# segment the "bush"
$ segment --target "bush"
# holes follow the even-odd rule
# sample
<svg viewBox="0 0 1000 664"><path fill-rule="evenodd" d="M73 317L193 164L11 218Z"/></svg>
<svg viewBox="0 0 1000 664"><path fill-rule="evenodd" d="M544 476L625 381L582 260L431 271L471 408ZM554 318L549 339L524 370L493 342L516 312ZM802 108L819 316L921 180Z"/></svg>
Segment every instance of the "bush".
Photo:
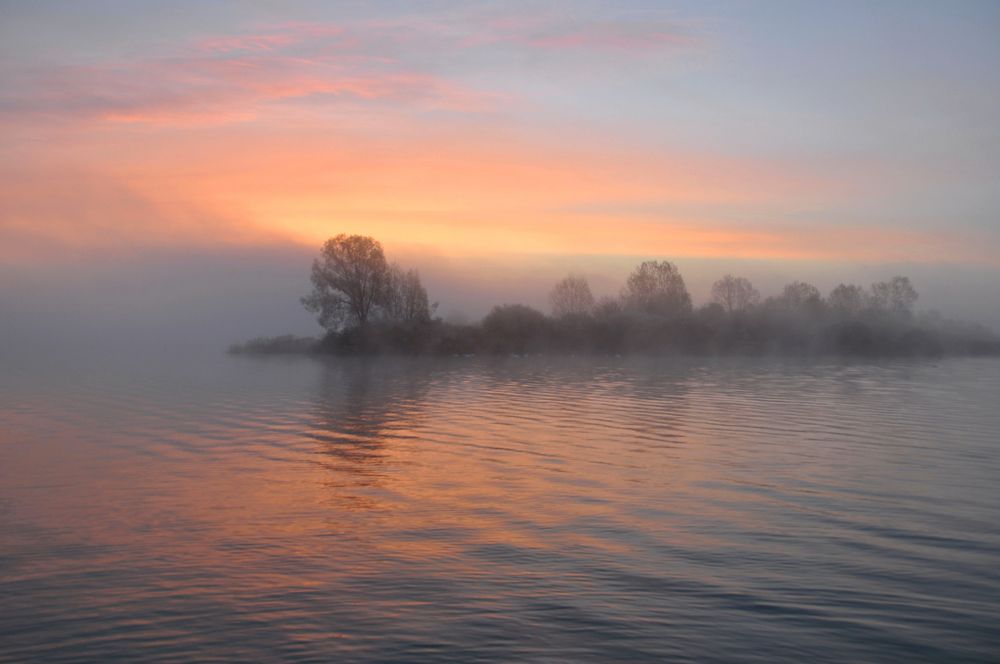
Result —
<svg viewBox="0 0 1000 664"><path fill-rule="evenodd" d="M545 348L549 330L549 321L543 313L525 305L514 304L497 306L482 320L483 341L485 349L494 353L516 353L537 352Z"/></svg>

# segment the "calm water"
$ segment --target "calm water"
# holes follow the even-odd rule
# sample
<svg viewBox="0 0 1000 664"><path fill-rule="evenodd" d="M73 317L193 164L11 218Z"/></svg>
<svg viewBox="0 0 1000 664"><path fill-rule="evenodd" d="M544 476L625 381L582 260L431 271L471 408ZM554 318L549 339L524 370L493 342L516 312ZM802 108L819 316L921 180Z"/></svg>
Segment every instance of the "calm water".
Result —
<svg viewBox="0 0 1000 664"><path fill-rule="evenodd" d="M74 367L9 360L0 375L0 661L592 661L1000 661L1000 360L958 360L883 364L767 361L466 359L380 363L215 357L177 362L98 362Z"/></svg>

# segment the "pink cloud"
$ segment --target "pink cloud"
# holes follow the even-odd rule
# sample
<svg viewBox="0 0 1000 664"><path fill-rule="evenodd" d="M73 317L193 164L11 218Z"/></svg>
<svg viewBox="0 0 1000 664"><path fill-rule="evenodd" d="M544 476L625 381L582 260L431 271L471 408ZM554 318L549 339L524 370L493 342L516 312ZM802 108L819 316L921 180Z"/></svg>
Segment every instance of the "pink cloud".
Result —
<svg viewBox="0 0 1000 664"><path fill-rule="evenodd" d="M255 119L278 104L331 105L380 104L394 110L440 110L474 113L496 110L510 100L500 94L480 90L436 73L434 63L474 56L477 49L503 47L534 49L557 56L558 52L651 53L689 43L691 37L676 25L660 21L566 21L539 16L443 22L375 22L356 25L293 23L274 25L236 34L208 36L181 46L172 56L23 71L0 90L0 113L8 119L32 122L41 118L153 124L219 124Z"/></svg>
<svg viewBox="0 0 1000 664"><path fill-rule="evenodd" d="M291 24L253 33L200 39L176 56L142 59L132 62L109 62L86 66L62 66L21 73L20 81L0 93L0 111L9 116L97 119L112 122L171 124L212 124L251 119L261 114L267 104L280 101L310 103L391 103L419 110L488 111L501 101L501 96L475 90L454 81L409 66L392 58L380 57L339 26Z"/></svg>
<svg viewBox="0 0 1000 664"><path fill-rule="evenodd" d="M197 43L196 50L204 53L219 54L225 54L237 52L264 52L273 51L297 42L296 35L285 33L273 33L271 34L257 34L210 37Z"/></svg>
<svg viewBox="0 0 1000 664"><path fill-rule="evenodd" d="M339 25L329 24L287 23L279 25L265 27L257 31L239 34L210 36L195 42L193 46L196 52L215 55L222 54L271 52L281 50L296 45L312 42L321 42L332 43L335 39L346 47L356 43L346 28Z"/></svg>

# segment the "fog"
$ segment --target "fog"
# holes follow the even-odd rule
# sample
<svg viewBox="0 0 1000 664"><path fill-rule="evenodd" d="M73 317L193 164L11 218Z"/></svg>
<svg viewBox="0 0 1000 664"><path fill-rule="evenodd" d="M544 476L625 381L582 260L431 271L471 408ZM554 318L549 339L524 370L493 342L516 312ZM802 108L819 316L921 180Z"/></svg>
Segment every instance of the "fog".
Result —
<svg viewBox="0 0 1000 664"><path fill-rule="evenodd" d="M0 355L14 356L40 352L221 352L230 343L254 337L285 334L318 335L323 331L298 300L309 291L309 267L317 249L286 243L267 247L235 247L204 249L146 249L102 255L37 257L33 263L0 264ZM523 303L547 312L549 291L556 280L571 272L587 276L597 297L616 294L628 272L643 258L672 259L681 270L696 306L707 301L712 282L726 272L749 277L765 297L780 292L783 285L795 280L810 281L825 294L839 282L866 284L898 274L908 274L920 295L916 310L938 310L945 316L983 323L995 330L1000 329L1000 271L983 267L909 264L879 265L836 264L659 257L613 257L514 255L448 257L422 248L387 246L388 258L418 269L440 317L458 322L477 321L496 304Z"/></svg>

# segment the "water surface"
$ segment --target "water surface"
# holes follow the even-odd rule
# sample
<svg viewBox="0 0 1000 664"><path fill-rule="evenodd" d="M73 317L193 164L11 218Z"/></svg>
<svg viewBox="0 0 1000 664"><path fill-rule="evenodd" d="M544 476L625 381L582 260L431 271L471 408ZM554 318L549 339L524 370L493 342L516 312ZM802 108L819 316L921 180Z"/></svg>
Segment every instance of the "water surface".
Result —
<svg viewBox="0 0 1000 664"><path fill-rule="evenodd" d="M0 381L0 661L624 661L998 661L1000 656L1000 360L869 363L814 361L467 358L390 362L215 357L78 363L7 359Z"/></svg>

